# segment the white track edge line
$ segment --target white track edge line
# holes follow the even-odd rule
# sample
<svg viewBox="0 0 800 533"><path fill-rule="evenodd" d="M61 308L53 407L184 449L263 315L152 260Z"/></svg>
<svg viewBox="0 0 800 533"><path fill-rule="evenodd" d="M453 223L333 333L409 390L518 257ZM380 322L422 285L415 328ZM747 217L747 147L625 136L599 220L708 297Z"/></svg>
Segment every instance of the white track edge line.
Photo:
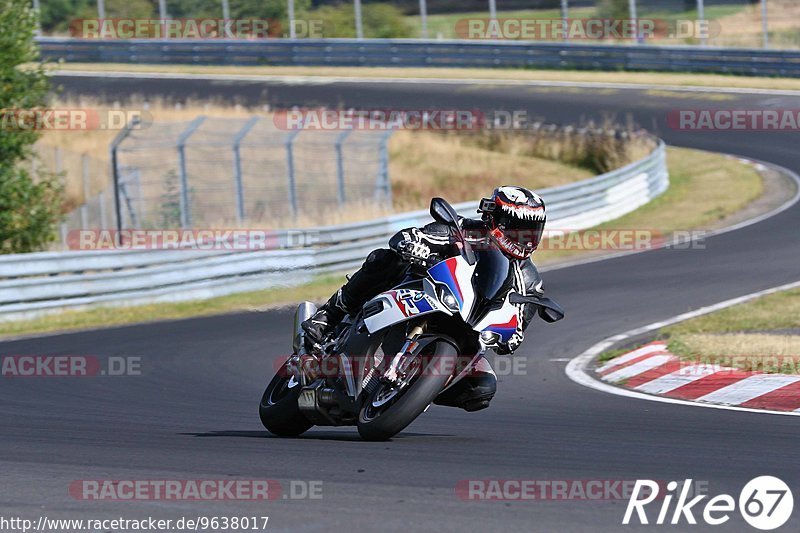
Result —
<svg viewBox="0 0 800 533"><path fill-rule="evenodd" d="M793 416L800 416L800 411L780 411L716 404L704 403L648 394L608 384L597 379L592 375L589 366L596 357L612 346L632 337L654 331L670 325L694 318L756 299L760 297L800 287L800 280L791 283L756 292L704 307L616 335L607 338L591 347L570 361L565 368L566 375L573 381L589 388L620 396L672 404L757 413Z"/></svg>

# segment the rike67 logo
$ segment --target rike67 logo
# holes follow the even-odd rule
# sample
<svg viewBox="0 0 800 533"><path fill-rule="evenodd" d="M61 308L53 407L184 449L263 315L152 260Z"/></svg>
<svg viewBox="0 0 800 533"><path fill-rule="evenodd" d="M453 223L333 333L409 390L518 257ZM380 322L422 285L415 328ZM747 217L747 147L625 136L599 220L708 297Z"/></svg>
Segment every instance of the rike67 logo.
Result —
<svg viewBox="0 0 800 533"><path fill-rule="evenodd" d="M635 484L622 521L623 525L636 524L633 514L641 525L646 525L652 523L660 525L697 524L696 512L706 524L714 526L727 523L738 506L738 510L744 520L751 526L760 530L773 530L785 524L793 514L793 495L788 485L778 478L771 476L760 476L749 481L739 494L738 503L732 495L722 494L712 497L704 502L708 495L690 495L693 480L689 479L680 484L674 480L666 484L666 490L660 493L664 486L652 480L637 480ZM648 517L645 507L658 499L662 501L655 522L650 522L652 515Z"/></svg>

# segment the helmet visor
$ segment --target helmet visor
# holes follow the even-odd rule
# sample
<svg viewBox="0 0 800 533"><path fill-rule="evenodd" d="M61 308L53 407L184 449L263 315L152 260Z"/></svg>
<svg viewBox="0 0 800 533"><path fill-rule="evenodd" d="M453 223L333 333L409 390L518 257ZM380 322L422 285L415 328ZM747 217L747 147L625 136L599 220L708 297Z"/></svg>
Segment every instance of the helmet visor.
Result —
<svg viewBox="0 0 800 533"><path fill-rule="evenodd" d="M511 228L499 226L492 230L491 234L498 246L506 253L516 258L524 259L530 256L537 248L541 240L544 228L544 221L536 222L535 227L531 227L532 222L527 220L527 227L521 228Z"/></svg>

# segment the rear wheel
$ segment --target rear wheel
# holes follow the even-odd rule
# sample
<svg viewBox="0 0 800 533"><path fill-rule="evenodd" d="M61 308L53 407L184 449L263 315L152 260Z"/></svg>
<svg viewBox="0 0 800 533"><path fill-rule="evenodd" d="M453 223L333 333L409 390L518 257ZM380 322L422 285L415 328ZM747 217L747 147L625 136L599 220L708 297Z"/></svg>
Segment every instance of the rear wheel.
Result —
<svg viewBox="0 0 800 533"><path fill-rule="evenodd" d="M298 405L298 398L302 387L295 377L282 370L275 375L262 396L259 409L260 418L265 428L272 433L279 436L290 437L297 436L305 432L313 426L300 411Z"/></svg>
<svg viewBox="0 0 800 533"><path fill-rule="evenodd" d="M414 368L415 375L411 377L411 382L401 389L375 377L375 383L368 384L366 395L360 406L357 425L360 435L366 440L379 441L388 439L400 432L412 422L429 406L444 387L455 367L457 356L457 349L448 341L438 340L431 344L431 349L425 351L427 355L419 355Z"/></svg>

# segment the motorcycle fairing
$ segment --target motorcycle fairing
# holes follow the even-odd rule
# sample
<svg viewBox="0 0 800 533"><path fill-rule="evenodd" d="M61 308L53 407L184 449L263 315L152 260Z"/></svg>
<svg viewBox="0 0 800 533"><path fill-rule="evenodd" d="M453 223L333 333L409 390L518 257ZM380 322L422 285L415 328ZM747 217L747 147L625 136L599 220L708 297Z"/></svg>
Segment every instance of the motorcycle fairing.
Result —
<svg viewBox="0 0 800 533"><path fill-rule="evenodd" d="M486 314L486 316L475 325L474 330L479 332L490 331L498 334L503 342L507 342L516 331L519 325L519 315L517 306L509 302L507 295L503 306Z"/></svg>
<svg viewBox="0 0 800 533"><path fill-rule="evenodd" d="M475 271L476 265L469 265L463 257L459 256L455 256L450 258L435 265L428 270L429 277L438 283L442 283L448 287L457 301L462 318L466 321L470 313L475 302L475 293L472 286L472 278Z"/></svg>
<svg viewBox="0 0 800 533"><path fill-rule="evenodd" d="M366 304L365 308L374 305L379 302L382 308L380 312L363 319L369 333L374 333L382 329L403 321L416 317L436 312L442 312L450 314L448 310L434 298L420 290L410 289L394 289L380 294Z"/></svg>

